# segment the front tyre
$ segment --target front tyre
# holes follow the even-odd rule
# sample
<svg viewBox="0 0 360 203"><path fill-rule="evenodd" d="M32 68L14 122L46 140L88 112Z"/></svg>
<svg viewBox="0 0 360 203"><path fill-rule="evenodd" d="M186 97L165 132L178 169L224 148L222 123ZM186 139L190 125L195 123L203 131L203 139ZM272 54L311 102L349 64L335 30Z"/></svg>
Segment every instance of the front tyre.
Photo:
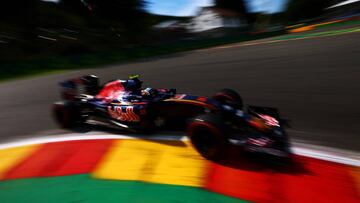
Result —
<svg viewBox="0 0 360 203"><path fill-rule="evenodd" d="M216 160L220 159L223 155L227 146L227 142L225 130L225 126L220 116L212 114L206 114L198 116L192 120L187 129L187 134L189 137L194 148L205 158L211 160Z"/></svg>

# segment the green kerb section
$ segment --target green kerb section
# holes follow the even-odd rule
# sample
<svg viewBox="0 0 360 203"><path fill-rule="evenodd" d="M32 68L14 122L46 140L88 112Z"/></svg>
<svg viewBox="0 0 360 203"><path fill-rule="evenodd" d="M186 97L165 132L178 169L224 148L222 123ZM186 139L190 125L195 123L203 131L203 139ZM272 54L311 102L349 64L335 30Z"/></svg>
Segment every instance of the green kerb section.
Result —
<svg viewBox="0 0 360 203"><path fill-rule="evenodd" d="M360 27L356 27L354 28L345 29L339 30L329 31L323 32L303 34L293 34L287 35L283 37L279 37L273 38L273 40L277 40L282 41L280 40L298 39L312 37L328 36L344 34L345 33L358 32L360 31Z"/></svg>
<svg viewBox="0 0 360 203"><path fill-rule="evenodd" d="M334 27L339 26L353 25L357 25L360 24L360 19L357 19L353 20L347 20L333 23L321 25L316 26L316 28Z"/></svg>
<svg viewBox="0 0 360 203"><path fill-rule="evenodd" d="M91 178L88 174L58 177L46 178L22 179L6 181L0 182L0 203L20 203L29 202L44 203L57 202L65 203L86 202L103 203L107 202L128 203L181 203L185 202L194 203L209 203L213 202L220 203L226 203L245 202L245 201L193 187L156 184L150 184L132 181L120 181L100 180Z"/></svg>

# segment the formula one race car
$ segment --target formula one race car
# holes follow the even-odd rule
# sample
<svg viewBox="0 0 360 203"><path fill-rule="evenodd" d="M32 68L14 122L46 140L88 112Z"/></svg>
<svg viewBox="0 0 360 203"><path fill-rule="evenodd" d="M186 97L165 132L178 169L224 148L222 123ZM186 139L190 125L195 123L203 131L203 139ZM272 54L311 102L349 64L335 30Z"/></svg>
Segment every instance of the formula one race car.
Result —
<svg viewBox="0 0 360 203"><path fill-rule="evenodd" d="M63 101L54 103L53 110L55 119L62 128L70 128L84 123L90 120L105 123L111 126L135 132L147 133L166 128L185 129L193 145L201 155L209 159L217 159L221 157L229 144L239 145L246 151L258 154L265 154L277 157L289 157L290 151L287 135L284 129L284 124L275 108L248 106L247 110L243 111L243 101L239 94L229 89L223 89L210 98L185 94L177 94L175 89L166 89L142 88L142 82L137 75L125 80L115 80L108 82L101 86L97 77L90 75L61 82L61 93Z"/></svg>

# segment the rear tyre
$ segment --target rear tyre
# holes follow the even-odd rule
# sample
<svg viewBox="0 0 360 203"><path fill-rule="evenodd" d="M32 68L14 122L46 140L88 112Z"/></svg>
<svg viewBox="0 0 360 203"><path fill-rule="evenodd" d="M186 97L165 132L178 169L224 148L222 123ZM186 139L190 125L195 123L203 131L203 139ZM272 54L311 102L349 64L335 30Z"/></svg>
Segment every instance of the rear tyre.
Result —
<svg viewBox="0 0 360 203"><path fill-rule="evenodd" d="M226 130L225 126L220 116L212 114L201 115L196 117L189 125L187 129L187 134L189 137L194 148L205 158L211 160L219 160L224 154L227 144L226 134L225 130Z"/></svg>
<svg viewBox="0 0 360 203"><path fill-rule="evenodd" d="M231 89L223 89L221 90L213 96L213 100L214 99L224 104L230 105L236 108L241 109L242 109L243 105L243 101L240 95L235 91Z"/></svg>
<svg viewBox="0 0 360 203"><path fill-rule="evenodd" d="M61 101L62 102L57 102L53 104L53 113L54 119L60 127L65 128L71 128L76 126L83 122L79 107L74 103L73 102Z"/></svg>

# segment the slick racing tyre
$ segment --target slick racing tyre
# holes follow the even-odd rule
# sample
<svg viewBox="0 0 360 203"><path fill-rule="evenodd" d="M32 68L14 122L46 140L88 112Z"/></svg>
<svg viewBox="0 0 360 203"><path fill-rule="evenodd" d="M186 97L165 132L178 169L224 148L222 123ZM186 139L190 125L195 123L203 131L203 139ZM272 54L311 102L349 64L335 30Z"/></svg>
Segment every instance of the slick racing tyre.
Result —
<svg viewBox="0 0 360 203"><path fill-rule="evenodd" d="M231 89L223 89L221 90L213 96L213 100L214 99L224 104L230 105L236 108L241 109L242 109L243 105L243 101L240 95L235 91Z"/></svg>
<svg viewBox="0 0 360 203"><path fill-rule="evenodd" d="M187 129L187 134L189 137L194 148L205 158L211 160L219 160L224 153L227 145L227 142L225 130L225 126L220 116L213 114L206 114L195 117L189 125Z"/></svg>
<svg viewBox="0 0 360 203"><path fill-rule="evenodd" d="M75 103L64 101L66 102L60 101L62 102L57 102L53 104L53 115L55 120L60 127L65 128L70 128L74 127L82 122L82 119L79 108Z"/></svg>

